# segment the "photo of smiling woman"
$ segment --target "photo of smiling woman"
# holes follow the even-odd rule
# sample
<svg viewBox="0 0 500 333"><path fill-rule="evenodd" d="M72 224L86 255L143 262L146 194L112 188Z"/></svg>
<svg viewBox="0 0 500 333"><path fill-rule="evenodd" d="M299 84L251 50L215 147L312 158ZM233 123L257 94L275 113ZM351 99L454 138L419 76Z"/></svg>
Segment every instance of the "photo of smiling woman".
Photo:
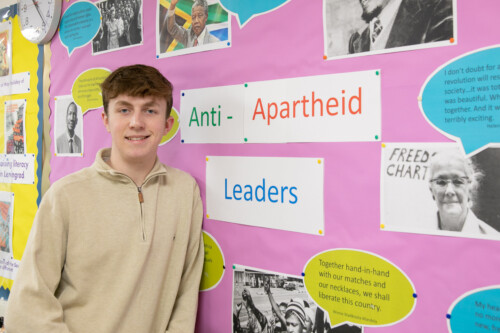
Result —
<svg viewBox="0 0 500 333"><path fill-rule="evenodd" d="M382 204L381 211L381 229L385 230L492 239L500 240L500 207L487 198L498 197L500 190L500 181L497 169L500 163L500 148L488 148L471 157L467 157L456 143L410 143L404 144L390 143L383 149L381 195Z"/></svg>

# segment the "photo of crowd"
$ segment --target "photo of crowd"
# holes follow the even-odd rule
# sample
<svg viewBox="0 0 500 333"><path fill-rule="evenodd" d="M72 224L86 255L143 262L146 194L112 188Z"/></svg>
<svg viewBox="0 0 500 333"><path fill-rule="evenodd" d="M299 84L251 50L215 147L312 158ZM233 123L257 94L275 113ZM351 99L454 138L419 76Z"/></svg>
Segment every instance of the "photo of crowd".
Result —
<svg viewBox="0 0 500 333"><path fill-rule="evenodd" d="M108 0L95 3L101 13L102 21L101 26L93 41L93 54L97 54L103 52L142 44L143 39L142 32L142 0Z"/></svg>
<svg viewBox="0 0 500 333"><path fill-rule="evenodd" d="M355 325L345 324L332 328L328 317L322 309L317 306L306 291L302 277L288 275L239 266L235 266L233 278L233 333L278 333L282 332L303 333L321 333L362 332L362 328Z"/></svg>

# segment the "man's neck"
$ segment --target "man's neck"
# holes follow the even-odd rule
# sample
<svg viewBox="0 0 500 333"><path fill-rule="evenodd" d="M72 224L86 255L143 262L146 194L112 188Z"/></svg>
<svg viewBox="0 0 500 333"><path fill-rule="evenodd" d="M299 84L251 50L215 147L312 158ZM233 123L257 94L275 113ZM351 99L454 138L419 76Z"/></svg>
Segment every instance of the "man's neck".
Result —
<svg viewBox="0 0 500 333"><path fill-rule="evenodd" d="M74 136L74 130L67 129L68 136L69 138L73 138Z"/></svg>
<svg viewBox="0 0 500 333"><path fill-rule="evenodd" d="M153 168L156 158L151 161L144 161L132 163L115 158L112 151L111 152L110 158L105 162L117 171L126 175L139 187L143 184L147 176Z"/></svg>

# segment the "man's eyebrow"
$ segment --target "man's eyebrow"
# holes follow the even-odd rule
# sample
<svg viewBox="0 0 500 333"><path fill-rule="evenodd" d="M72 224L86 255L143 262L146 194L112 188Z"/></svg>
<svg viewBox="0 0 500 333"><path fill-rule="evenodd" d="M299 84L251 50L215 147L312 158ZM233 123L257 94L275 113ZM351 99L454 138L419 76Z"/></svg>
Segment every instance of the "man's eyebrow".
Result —
<svg viewBox="0 0 500 333"><path fill-rule="evenodd" d="M120 107L124 106L128 107L132 107L133 105L130 103L126 101L117 101L116 106Z"/></svg>

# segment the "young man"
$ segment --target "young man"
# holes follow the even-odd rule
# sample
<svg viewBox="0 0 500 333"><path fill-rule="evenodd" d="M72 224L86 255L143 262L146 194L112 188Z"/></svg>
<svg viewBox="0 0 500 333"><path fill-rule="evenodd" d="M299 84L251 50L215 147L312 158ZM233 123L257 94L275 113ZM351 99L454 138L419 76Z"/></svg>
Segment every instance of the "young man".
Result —
<svg viewBox="0 0 500 333"><path fill-rule="evenodd" d="M201 232L202 210L199 189L194 179L182 171L161 164L156 156L161 137L172 128L174 120L169 116L172 105L172 86L155 68L141 65L118 68L102 84L104 110L102 120L112 139L112 148L100 150L93 165L54 183L44 197L38 211L19 270L10 295L6 319L6 328L10 333L42 332L157 333L185 333L194 331L199 287L204 257L204 251Z"/></svg>

